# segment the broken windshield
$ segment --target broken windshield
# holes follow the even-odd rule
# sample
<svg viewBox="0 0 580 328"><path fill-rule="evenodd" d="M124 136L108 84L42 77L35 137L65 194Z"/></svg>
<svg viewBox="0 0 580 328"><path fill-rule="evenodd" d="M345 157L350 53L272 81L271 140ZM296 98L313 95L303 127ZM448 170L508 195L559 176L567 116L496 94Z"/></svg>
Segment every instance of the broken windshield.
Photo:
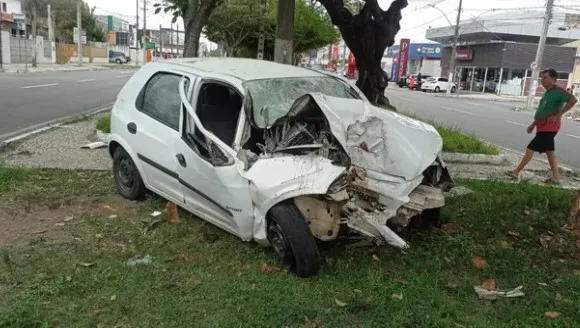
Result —
<svg viewBox="0 0 580 328"><path fill-rule="evenodd" d="M349 85L339 79L331 77L299 77L297 78L278 78L247 81L245 85L251 95L253 112L252 114L254 122L258 127L263 128L271 124L279 118L287 114L293 104L297 99L306 94L319 92L329 96L341 98L356 99L360 99L358 93Z"/></svg>

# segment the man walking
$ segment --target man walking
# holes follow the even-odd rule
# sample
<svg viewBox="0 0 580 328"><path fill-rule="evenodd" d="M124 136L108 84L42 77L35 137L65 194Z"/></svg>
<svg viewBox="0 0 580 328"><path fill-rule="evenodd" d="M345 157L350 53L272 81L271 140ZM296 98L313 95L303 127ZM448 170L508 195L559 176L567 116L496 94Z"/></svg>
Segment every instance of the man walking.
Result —
<svg viewBox="0 0 580 328"><path fill-rule="evenodd" d="M512 178L518 179L522 171L529 163L532 159L535 152L542 153L546 153L552 173L552 176L545 182L558 184L560 182L559 171L559 167L555 152L555 137L559 131L561 126L561 117L577 103L577 99L568 91L556 85L557 73L554 69L548 69L542 72L542 85L546 90L541 99L533 121L526 131L530 134L536 129L536 135L528 145L524 156L519 164L514 171L508 173Z"/></svg>

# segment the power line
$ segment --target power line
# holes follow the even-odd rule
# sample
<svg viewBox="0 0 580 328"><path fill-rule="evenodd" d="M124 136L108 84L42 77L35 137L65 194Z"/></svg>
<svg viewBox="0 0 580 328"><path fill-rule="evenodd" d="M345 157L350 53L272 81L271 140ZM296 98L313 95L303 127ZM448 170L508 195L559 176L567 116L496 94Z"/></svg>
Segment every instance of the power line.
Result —
<svg viewBox="0 0 580 328"><path fill-rule="evenodd" d="M427 25L441 19L445 18L445 16L457 12L457 9L454 10L438 17L432 20L410 28L403 30L402 29L399 33L408 31L413 30L420 27Z"/></svg>

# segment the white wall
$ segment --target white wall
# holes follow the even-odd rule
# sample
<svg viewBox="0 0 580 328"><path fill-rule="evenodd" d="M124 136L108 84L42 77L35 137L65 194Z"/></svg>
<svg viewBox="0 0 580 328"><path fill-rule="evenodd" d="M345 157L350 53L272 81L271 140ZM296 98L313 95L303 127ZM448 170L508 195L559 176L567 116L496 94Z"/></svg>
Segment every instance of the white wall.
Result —
<svg viewBox="0 0 580 328"><path fill-rule="evenodd" d="M441 74L441 61L439 60L430 60L424 59L422 64L421 73L434 76L440 76Z"/></svg>
<svg viewBox="0 0 580 328"><path fill-rule="evenodd" d="M0 0L0 3L6 3L7 7L7 13L11 13L9 14L16 13L22 13L22 8L21 1L19 0Z"/></svg>
<svg viewBox="0 0 580 328"><path fill-rule="evenodd" d="M6 31L0 31L2 39L5 42L2 42L2 49L0 49L1 52L2 50L2 60L3 64L9 64L11 63L10 44L10 32Z"/></svg>

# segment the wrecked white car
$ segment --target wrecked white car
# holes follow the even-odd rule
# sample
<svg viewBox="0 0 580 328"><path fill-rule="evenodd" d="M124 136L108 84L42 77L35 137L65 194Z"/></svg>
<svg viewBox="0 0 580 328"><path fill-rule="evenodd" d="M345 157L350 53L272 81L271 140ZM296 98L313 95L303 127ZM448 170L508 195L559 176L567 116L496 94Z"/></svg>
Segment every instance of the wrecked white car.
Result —
<svg viewBox="0 0 580 328"><path fill-rule="evenodd" d="M442 148L442 139L432 126L371 105L358 90L340 78L312 70L257 60L221 58L194 58L147 64L132 77L121 91L112 110L110 151L117 189L122 196L132 200L141 198L149 190L244 240L272 246L281 260L299 276L306 277L317 273L319 266L317 242L337 239L344 230L358 232L378 243L387 243L404 249L409 245L395 232L417 219L438 220L439 210L445 204L443 192L454 185L439 154Z"/></svg>

